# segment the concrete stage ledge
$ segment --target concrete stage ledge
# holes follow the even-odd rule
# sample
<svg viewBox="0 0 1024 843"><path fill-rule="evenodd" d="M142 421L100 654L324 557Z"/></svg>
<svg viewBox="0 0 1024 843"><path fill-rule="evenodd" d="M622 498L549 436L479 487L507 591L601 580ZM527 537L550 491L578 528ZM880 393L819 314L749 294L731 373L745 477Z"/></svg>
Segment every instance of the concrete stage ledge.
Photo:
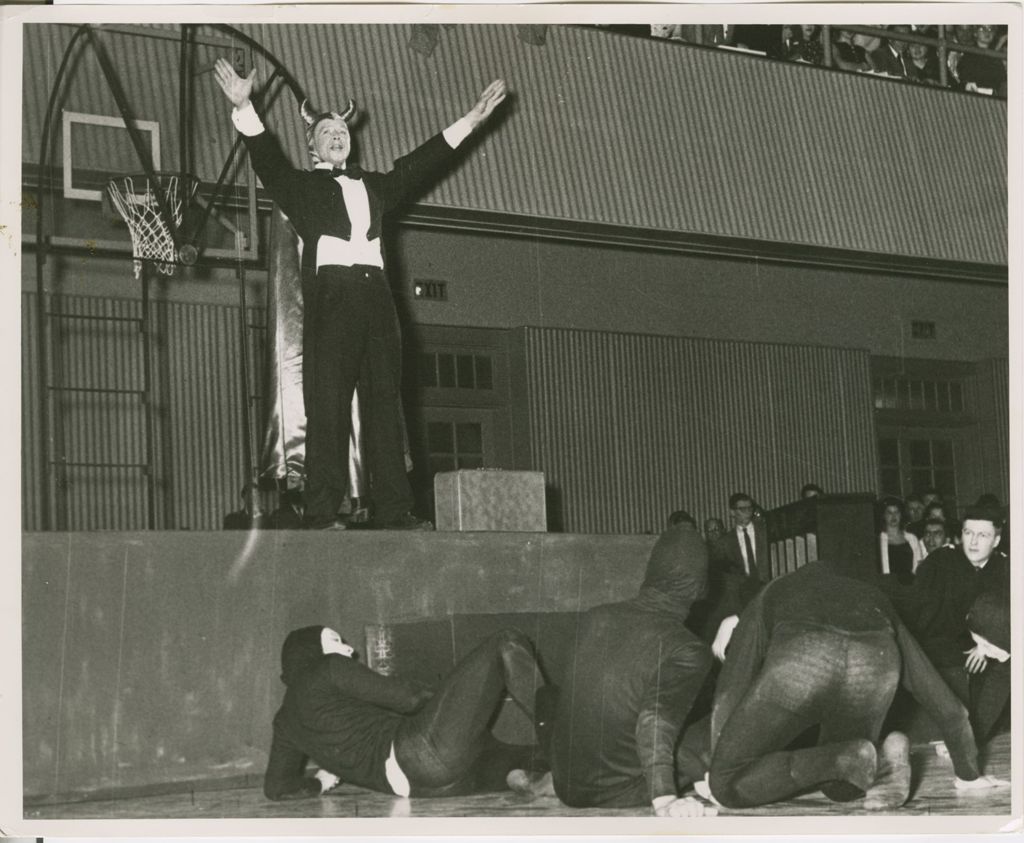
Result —
<svg viewBox="0 0 1024 843"><path fill-rule="evenodd" d="M365 626L463 614L576 611L636 593L655 536L526 533L314 532L264 531L254 532L23 533L23 706L24 792L29 802L72 798L122 788L144 788L177 782L261 775L270 738L270 723L284 690L279 680L279 647L289 629L317 622L333 626L361 652Z"/></svg>

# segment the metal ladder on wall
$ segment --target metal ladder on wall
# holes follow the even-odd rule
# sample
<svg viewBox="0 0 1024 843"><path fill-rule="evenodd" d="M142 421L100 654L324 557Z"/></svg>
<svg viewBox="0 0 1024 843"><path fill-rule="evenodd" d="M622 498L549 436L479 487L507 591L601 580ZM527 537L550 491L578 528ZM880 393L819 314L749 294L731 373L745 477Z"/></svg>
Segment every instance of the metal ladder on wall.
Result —
<svg viewBox="0 0 1024 843"><path fill-rule="evenodd" d="M40 309L40 327L48 353L39 360L39 377L44 402L50 409L43 414L44 469L47 480L43 485L43 529L67 530L70 526L70 513L73 481L71 477L75 470L107 470L140 471L145 479L145 495L146 529L156 529L156 484L154 460L152 342L148 268L144 268L142 274L142 292L138 316L102 315L64 312L62 294L54 292L36 304ZM67 432L69 425L68 416L74 407L64 397L75 395L111 398L122 396L137 396L143 411L143 462L122 462L79 459L70 451ZM137 329L142 370L141 387L107 386L89 386L65 382L65 341L67 324L74 322L89 324L134 324ZM50 501L54 504L54 519L50 518ZM45 443L53 441L52 447L45 449Z"/></svg>

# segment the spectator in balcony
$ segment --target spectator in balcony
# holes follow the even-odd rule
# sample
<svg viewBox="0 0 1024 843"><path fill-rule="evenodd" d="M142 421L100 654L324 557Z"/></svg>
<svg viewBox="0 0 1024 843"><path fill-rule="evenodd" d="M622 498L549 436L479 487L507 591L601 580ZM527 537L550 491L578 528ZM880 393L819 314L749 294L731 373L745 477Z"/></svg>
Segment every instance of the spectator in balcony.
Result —
<svg viewBox="0 0 1024 843"><path fill-rule="evenodd" d="M854 33L848 29L839 29L832 53L834 65L843 70L853 72L871 71L873 67L864 48L854 43Z"/></svg>
<svg viewBox="0 0 1024 843"><path fill-rule="evenodd" d="M821 27L817 25L800 25L793 27L793 38L786 57L789 61L806 63L818 66L823 64L824 49L821 37Z"/></svg>
<svg viewBox="0 0 1024 843"><path fill-rule="evenodd" d="M918 83L934 86L941 86L940 69L939 64L933 49L930 45L918 43L909 43L907 50L909 60L907 64L907 78Z"/></svg>
<svg viewBox="0 0 1024 843"><path fill-rule="evenodd" d="M853 37L853 43L862 48L869 55L882 46L882 39L880 36L861 33L856 33ZM884 29L885 25L870 25L874 28L879 29Z"/></svg>
<svg viewBox="0 0 1024 843"><path fill-rule="evenodd" d="M924 556L924 551L916 535L905 529L904 512L902 502L896 498L886 498L881 501L882 511L882 530L879 537L882 576L890 576L900 585L907 586L911 584L917 568Z"/></svg>
<svg viewBox="0 0 1024 843"><path fill-rule="evenodd" d="M955 49L955 45L974 45L974 26L967 24L956 24L953 28L951 35L947 35L948 41L947 66L955 86L960 86L959 67L959 61L965 54Z"/></svg>
<svg viewBox="0 0 1024 843"><path fill-rule="evenodd" d="M908 74L905 54L907 46L906 42L895 37L899 33L906 34L910 32L910 25L894 25L887 28L893 35L886 38L884 44L870 54L870 59L875 71L896 77L905 78Z"/></svg>
<svg viewBox="0 0 1024 843"><path fill-rule="evenodd" d="M1002 60L994 55L989 56L972 53L965 53L958 63L958 74L961 87L964 91L988 94L1005 94L1006 68ZM979 25L974 28L974 45L983 49L994 49L996 31L993 25Z"/></svg>

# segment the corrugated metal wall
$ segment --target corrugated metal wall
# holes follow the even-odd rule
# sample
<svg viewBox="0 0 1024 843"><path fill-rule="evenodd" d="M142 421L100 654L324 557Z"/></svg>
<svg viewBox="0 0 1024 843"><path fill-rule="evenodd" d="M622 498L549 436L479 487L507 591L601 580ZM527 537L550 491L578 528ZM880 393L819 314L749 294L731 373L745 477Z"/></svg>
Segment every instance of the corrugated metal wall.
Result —
<svg viewBox="0 0 1024 843"><path fill-rule="evenodd" d="M747 240L1000 265L1007 262L1007 103L697 47L620 36L590 28L550 27L545 47L523 44L512 26L456 26L439 29L437 50L428 58L408 48L409 25L315 25L251 24L239 27L272 50L324 108L353 95L367 114L357 138L363 163L380 168L466 111L486 82L502 75L516 94L464 164L429 193L426 204ZM108 35L119 44L117 66L132 71L129 97L142 103L138 115L162 121L171 162L176 154L177 48L173 42ZM26 27L25 155L36 156L44 105L70 26ZM197 79L200 176L212 178L225 154L232 135L224 99L205 70ZM91 59L82 61L64 106L69 109L115 113ZM271 110L270 120L297 164L308 157L289 94ZM217 51L204 47L204 62Z"/></svg>
<svg viewBox="0 0 1024 843"><path fill-rule="evenodd" d="M813 481L833 492L875 491L876 469L868 354L861 351L551 329L524 328L534 469L543 470L561 505L565 531L606 533L661 530L670 512L683 507L699 518L725 515L730 492L745 489L768 509L797 499L802 484Z"/></svg>
<svg viewBox="0 0 1024 843"><path fill-rule="evenodd" d="M239 507L239 490L245 481L238 309L230 307L156 302L151 304L156 527L160 529L219 529L224 514ZM136 323L64 319L55 351L50 352L51 382L71 387L142 389L142 346ZM145 415L139 396L61 392L51 405L51 417L63 419L67 459L72 462L145 463ZM139 468L69 468L66 529L146 529L147 518L145 477ZM23 527L29 530L41 529L41 483L38 356L35 342L37 297L30 292L22 295L23 360L22 463ZM63 314L138 318L141 302L82 296L50 297ZM249 332L250 358L253 364L250 417L256 443L262 437L259 392L263 368L261 331ZM263 319L260 308L251 308L248 322L261 326ZM56 503L57 488L50 499Z"/></svg>

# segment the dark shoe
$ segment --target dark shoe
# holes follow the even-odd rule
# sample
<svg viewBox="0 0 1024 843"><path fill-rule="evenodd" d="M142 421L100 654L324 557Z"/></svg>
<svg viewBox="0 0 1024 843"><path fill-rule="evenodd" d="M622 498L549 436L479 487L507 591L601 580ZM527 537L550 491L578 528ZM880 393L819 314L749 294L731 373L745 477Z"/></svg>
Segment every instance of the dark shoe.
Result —
<svg viewBox="0 0 1024 843"><path fill-rule="evenodd" d="M434 527L433 523L426 519L420 519L410 513L406 513L396 518L388 521L380 521L374 522L374 529L393 530L433 531Z"/></svg>

